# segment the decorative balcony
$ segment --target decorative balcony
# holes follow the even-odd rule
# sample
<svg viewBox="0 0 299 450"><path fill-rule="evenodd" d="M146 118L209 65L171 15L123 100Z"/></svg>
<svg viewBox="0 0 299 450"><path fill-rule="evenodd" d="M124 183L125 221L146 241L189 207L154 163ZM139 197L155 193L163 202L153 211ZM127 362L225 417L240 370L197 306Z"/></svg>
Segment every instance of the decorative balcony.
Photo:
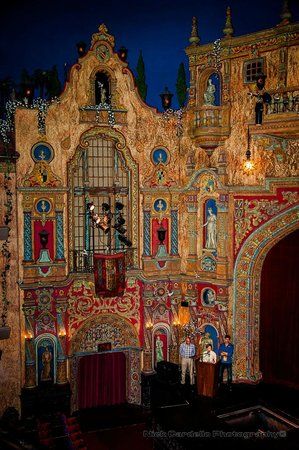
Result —
<svg viewBox="0 0 299 450"><path fill-rule="evenodd" d="M94 267L94 262L93 257L94 253L97 254L106 254L106 248L101 248L94 251L87 251L83 249L81 250L74 250L72 253L72 261L73 265L72 272L77 273L93 273ZM112 249L112 253L125 253L125 262L126 270L136 269L134 262L135 258L134 257L136 250L135 248L127 248L123 249Z"/></svg>
<svg viewBox="0 0 299 450"><path fill-rule="evenodd" d="M194 119L192 129L192 136L202 148L214 149L220 145L229 137L230 131L230 110L229 106L215 106L203 105L194 112Z"/></svg>
<svg viewBox="0 0 299 450"><path fill-rule="evenodd" d="M90 105L81 107L79 111L80 115L80 123L95 123L98 125L107 126L116 125L126 125L127 121L127 110L114 108L113 106L107 105L107 107L102 107L98 105Z"/></svg>
<svg viewBox="0 0 299 450"><path fill-rule="evenodd" d="M262 125L251 125L250 130L252 134L269 134L287 138L298 138L299 134L299 87L293 87L295 88L278 91L268 91L272 98L271 103L265 105Z"/></svg>

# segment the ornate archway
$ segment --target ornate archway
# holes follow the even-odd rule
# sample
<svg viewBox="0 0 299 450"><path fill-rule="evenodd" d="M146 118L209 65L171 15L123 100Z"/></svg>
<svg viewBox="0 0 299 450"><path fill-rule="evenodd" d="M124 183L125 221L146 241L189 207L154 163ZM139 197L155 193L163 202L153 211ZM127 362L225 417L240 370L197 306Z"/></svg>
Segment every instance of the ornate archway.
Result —
<svg viewBox="0 0 299 450"><path fill-rule="evenodd" d="M101 315L96 315L85 321L73 337L71 343L71 353L97 351L97 343L111 342L111 348L135 347L139 347L139 342L137 333L133 325L127 320L116 314L99 314Z"/></svg>
<svg viewBox="0 0 299 450"><path fill-rule="evenodd" d="M239 381L244 380L255 382L261 379L261 375L259 365L259 328L260 322L259 318L260 304L260 287L261 273L264 260L268 252L276 243L299 227L299 208L296 206L278 215L263 225L250 235L244 243L236 260L234 272L234 286L232 316L232 324L233 338L235 346L234 378Z"/></svg>

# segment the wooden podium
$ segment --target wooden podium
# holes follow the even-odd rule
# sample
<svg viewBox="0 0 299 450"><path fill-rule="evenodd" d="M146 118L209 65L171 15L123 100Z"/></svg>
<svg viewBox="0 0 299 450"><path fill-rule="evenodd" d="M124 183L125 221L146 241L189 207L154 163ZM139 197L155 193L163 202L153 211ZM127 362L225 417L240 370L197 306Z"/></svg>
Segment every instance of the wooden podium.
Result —
<svg viewBox="0 0 299 450"><path fill-rule="evenodd" d="M196 363L197 389L198 394L203 396L212 397L216 396L219 373L219 361L215 364L201 361L197 358Z"/></svg>

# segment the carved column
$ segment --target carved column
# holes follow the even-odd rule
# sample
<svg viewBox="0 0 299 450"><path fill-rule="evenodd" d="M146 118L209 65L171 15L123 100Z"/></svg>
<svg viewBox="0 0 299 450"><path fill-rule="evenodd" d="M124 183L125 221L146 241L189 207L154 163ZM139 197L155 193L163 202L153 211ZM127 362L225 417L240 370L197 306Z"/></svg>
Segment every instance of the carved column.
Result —
<svg viewBox="0 0 299 450"><path fill-rule="evenodd" d="M228 272L227 245L226 247L228 236L228 209L227 196L221 194L218 202L217 203L217 257L217 278L226 279Z"/></svg>
<svg viewBox="0 0 299 450"><path fill-rule="evenodd" d="M144 210L143 213L143 256L150 256L151 254L151 246L150 219L150 210Z"/></svg>
<svg viewBox="0 0 299 450"><path fill-rule="evenodd" d="M64 246L63 227L63 213L59 211L60 212L56 212L56 259L59 260L63 260L64 258Z"/></svg>
<svg viewBox="0 0 299 450"><path fill-rule="evenodd" d="M198 212L197 195L195 194L189 194L186 199L187 203L188 219L188 227L187 231L188 235L189 250L188 255L188 264L190 270L196 271L197 259L198 229L198 223L197 216Z"/></svg>
<svg viewBox="0 0 299 450"><path fill-rule="evenodd" d="M142 372L147 373L151 373L155 370L153 370L152 361L152 351L149 349L144 349L142 354L143 356L143 363Z"/></svg>
<svg viewBox="0 0 299 450"><path fill-rule="evenodd" d="M26 338L25 341L25 353L26 357L25 364L25 383L24 387L27 388L34 388L36 385L36 364L34 356L34 339L32 338Z"/></svg>
<svg viewBox="0 0 299 450"><path fill-rule="evenodd" d="M171 209L171 255L178 255L178 210L176 209Z"/></svg>
<svg viewBox="0 0 299 450"><path fill-rule="evenodd" d="M32 227L31 216L31 212L24 212L24 261L32 261L33 257L32 256Z"/></svg>

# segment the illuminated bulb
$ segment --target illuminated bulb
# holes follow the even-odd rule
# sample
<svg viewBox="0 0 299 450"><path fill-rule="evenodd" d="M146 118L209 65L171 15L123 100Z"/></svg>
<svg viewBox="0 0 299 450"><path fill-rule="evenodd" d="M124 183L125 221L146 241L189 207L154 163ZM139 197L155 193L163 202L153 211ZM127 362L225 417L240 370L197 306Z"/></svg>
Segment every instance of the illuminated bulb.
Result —
<svg viewBox="0 0 299 450"><path fill-rule="evenodd" d="M254 170L254 163L253 161L249 159L244 162L244 169L246 172L250 172Z"/></svg>

